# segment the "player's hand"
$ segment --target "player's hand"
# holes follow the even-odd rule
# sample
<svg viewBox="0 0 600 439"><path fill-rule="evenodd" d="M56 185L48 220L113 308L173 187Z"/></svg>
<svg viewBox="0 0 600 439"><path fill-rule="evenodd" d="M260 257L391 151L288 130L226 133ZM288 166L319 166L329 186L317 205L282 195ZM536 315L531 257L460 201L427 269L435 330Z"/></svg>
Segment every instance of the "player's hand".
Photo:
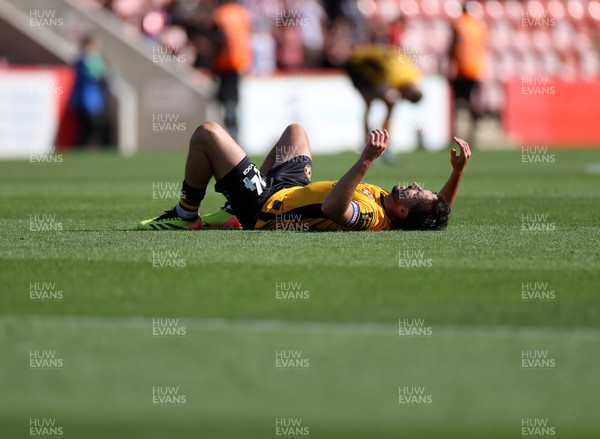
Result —
<svg viewBox="0 0 600 439"><path fill-rule="evenodd" d="M451 156L450 160L453 170L462 173L471 155L471 152L468 143L464 140L454 136L453 138L456 143L460 148L460 152L458 156L456 154L456 149L451 149Z"/></svg>
<svg viewBox="0 0 600 439"><path fill-rule="evenodd" d="M389 138L389 133L385 130L374 130L369 134L369 138L368 142L365 147L362 154L362 158L368 162L372 162L382 155L386 149L388 144Z"/></svg>

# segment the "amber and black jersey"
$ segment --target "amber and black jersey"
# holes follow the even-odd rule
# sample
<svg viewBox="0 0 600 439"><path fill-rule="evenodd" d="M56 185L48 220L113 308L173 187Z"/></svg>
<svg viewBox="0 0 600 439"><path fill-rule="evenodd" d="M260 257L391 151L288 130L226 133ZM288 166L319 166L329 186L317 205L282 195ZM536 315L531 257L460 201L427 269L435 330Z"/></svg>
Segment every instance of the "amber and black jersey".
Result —
<svg viewBox="0 0 600 439"><path fill-rule="evenodd" d="M392 229L392 223L385 210L383 198L388 192L377 186L364 183L360 183L354 192L351 204L353 211L352 219L345 225L340 225L327 218L323 213L321 209L322 204L329 194L336 182L330 181L324 181L301 186L292 187L280 190L274 194L265 202L257 216L257 221L254 227L256 229L270 230L285 227L286 224L301 224L312 230L386 230Z"/></svg>

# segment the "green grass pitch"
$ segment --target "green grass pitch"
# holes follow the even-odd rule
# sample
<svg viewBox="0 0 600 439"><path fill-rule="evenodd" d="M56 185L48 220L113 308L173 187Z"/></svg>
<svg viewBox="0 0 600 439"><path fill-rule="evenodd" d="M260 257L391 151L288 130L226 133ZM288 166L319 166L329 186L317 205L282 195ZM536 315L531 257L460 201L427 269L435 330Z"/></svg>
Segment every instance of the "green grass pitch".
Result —
<svg viewBox="0 0 600 439"><path fill-rule="evenodd" d="M600 150L556 150L554 164L522 163L521 152L474 152L446 232L309 233L241 231L135 232L137 221L156 215L175 204L171 188L179 189L184 161L182 153L143 154L127 159L111 153L69 153L60 163L0 162L0 428L3 438L29 438L31 422L54 422L66 438L220 438L245 439L279 437L341 438L508 439L554 433L558 439L599 438L600 364L600 181ZM418 152L402 156L401 166L373 166L366 181L388 188L397 183L417 181L437 191L451 171L447 154ZM355 154L314 157L314 180L338 179L352 163ZM157 336L154 320L168 318L175 335ZM400 335L400 322L422 322L417 336ZM210 187L202 210L211 211L223 203ZM304 300L277 299L277 290L304 291ZM298 367L278 367L277 356L299 356ZM528 421L545 423L547 430L526 430ZM35 353L62 361L36 363ZM533 287L532 300L523 300L524 285ZM406 404L411 391L422 392L414 404ZM423 260L425 267L405 267L407 261ZM546 359L527 363L524 353ZM54 300L34 299L47 290ZM300 424L296 432L276 425Z"/></svg>

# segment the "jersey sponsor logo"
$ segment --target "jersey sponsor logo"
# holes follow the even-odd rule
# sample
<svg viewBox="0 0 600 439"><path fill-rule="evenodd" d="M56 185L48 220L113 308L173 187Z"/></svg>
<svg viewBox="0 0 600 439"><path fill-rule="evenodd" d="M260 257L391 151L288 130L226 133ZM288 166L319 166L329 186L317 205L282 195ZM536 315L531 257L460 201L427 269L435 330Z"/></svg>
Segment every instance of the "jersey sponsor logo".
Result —
<svg viewBox="0 0 600 439"><path fill-rule="evenodd" d="M310 164L306 164L304 167L304 171L305 175L308 179L310 181L312 181L312 169Z"/></svg>
<svg viewBox="0 0 600 439"><path fill-rule="evenodd" d="M363 194L369 198L374 200L375 198L371 192L366 188L362 188L361 191Z"/></svg>
<svg viewBox="0 0 600 439"><path fill-rule="evenodd" d="M259 172L254 164L250 164L243 172L243 174L244 176L248 174L251 170L254 170L255 172Z"/></svg>

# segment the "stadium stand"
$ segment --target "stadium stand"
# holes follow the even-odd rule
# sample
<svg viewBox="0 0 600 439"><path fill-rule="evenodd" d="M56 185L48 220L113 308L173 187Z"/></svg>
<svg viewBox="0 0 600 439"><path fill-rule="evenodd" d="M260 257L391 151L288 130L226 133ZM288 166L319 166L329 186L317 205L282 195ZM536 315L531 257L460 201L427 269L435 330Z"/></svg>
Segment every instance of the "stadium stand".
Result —
<svg viewBox="0 0 600 439"><path fill-rule="evenodd" d="M326 70L335 71L343 65L355 43L374 42L396 45L409 54L425 75L447 75L453 22L461 13L464 1L458 0L241 0L251 14L253 62L249 73L254 75L310 72ZM121 74L137 95L136 110L140 119L128 143L143 148L158 148L161 144L182 144L181 138L151 135L151 115L169 110L148 109L147 102L158 102L171 93L148 97L149 86L139 78L151 76L173 81L192 93L197 107L186 121L191 125L211 114L210 99L215 87L209 79L211 54L214 50L211 13L221 0L49 0L44 7L56 9L71 22L62 29L53 32L65 41L64 46L75 43L81 36L84 24L98 31ZM489 48L486 63L487 74L483 80L479 100L481 113L502 122L506 131L507 108L519 104L508 99L510 89L514 89L524 77L534 77L587 87L599 83L600 63L600 0L468 0L465 5L470 13L485 20L489 29ZM24 0L14 5L25 14L40 3ZM158 55L177 58L173 64L151 62L158 45ZM131 122L122 121L120 126L132 126Z"/></svg>
<svg viewBox="0 0 600 439"><path fill-rule="evenodd" d="M114 14L103 11L98 3L85 0L47 0L42 3L34 0L22 0L15 2L0 0L0 16L7 25L3 30L3 35L7 37L1 47L0 58L5 57L5 62L30 69L48 69L57 64L71 64L76 58L78 44L85 35L90 33L99 37L114 73L113 92L119 103L119 144L123 152L131 153L138 149L149 150L163 148L167 145L183 148L187 145L187 134L163 132L159 137L153 130L153 119L176 112L180 123L193 127L206 118L206 107L208 100L207 79L194 70L183 68L178 61L185 58L159 50L160 46L144 40L136 30L116 19ZM165 42L170 44L182 37L166 29L162 34ZM42 14L51 14L56 22L53 26L51 20L44 25L36 25L36 20L43 24ZM29 47L35 47L35 54L44 54L42 58L30 59ZM156 57L173 57L174 62L156 62ZM40 65L45 59L50 60L49 65ZM19 44L29 41L27 45ZM26 93L24 98L31 97Z"/></svg>
<svg viewBox="0 0 600 439"><path fill-rule="evenodd" d="M310 53L302 63L294 63L294 69L336 67L344 60L335 53L326 53L340 48L344 44L326 45L331 37L351 36L353 41L370 40L399 45L410 53L424 55L414 57L424 73L444 73L448 63L448 50L451 40L451 22L461 14L462 2L458 0L361 0L354 2L268 0L268 1L247 0L242 2L253 15L255 51L264 55L255 58L254 71L264 72L288 65L285 61L298 38L303 39L305 53ZM538 75L559 78L568 81L597 79L600 69L599 45L600 17L600 0L587 0L488 0L484 1L466 1L470 13L485 20L490 28L490 47L487 68L488 75L484 81L481 99L485 113L500 116L505 101L504 86L518 75ZM209 23L209 11L219 2L213 1L180 0L88 0L96 2L109 9L123 20L135 26L149 38L187 53L201 54L207 43L205 39L197 36ZM281 35L283 28L276 25L278 11L289 11L288 15L296 12L310 23L322 23L290 39ZM351 22L350 31L340 30L345 19ZM368 31L360 31L363 20L368 23ZM289 44L291 48L282 48L280 44ZM197 64L204 67L200 59Z"/></svg>

